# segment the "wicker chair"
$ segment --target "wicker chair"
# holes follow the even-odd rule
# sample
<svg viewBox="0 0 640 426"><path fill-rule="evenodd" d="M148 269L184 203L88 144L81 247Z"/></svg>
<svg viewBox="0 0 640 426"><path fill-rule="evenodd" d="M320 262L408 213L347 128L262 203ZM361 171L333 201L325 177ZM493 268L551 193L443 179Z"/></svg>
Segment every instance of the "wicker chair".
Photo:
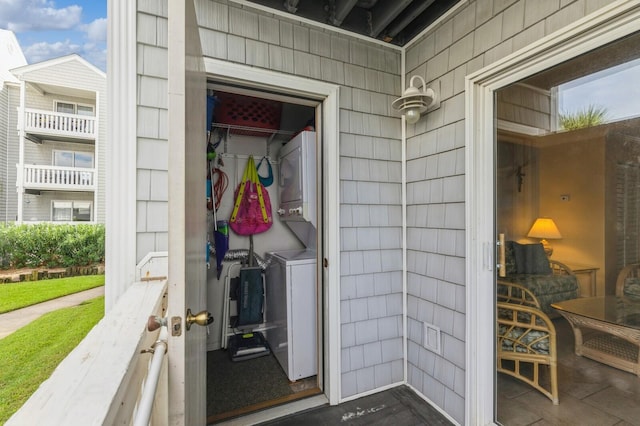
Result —
<svg viewBox="0 0 640 426"><path fill-rule="evenodd" d="M556 331L553 323L547 315L541 311L539 303L534 294L524 287L517 284L505 283L498 283L502 287L498 293L497 310L497 371L510 375L532 386L550 399L554 405L558 405L557 360ZM548 366L549 370L550 382L548 388L540 384L540 366Z"/></svg>
<svg viewBox="0 0 640 426"><path fill-rule="evenodd" d="M500 261L501 266L499 271L498 282L502 284L517 284L525 287L534 294L540 304L541 310L551 318L555 318L561 316L551 307L551 303L572 299L579 297L579 284L575 275L568 266L560 262L548 259L541 244L519 244L512 241L507 241L500 245ZM517 254L518 249L521 253L520 258ZM501 292L503 288L499 287L497 292Z"/></svg>
<svg viewBox="0 0 640 426"><path fill-rule="evenodd" d="M640 263L636 263L628 265L622 269L618 275L616 283L616 296L620 297L624 296L640 298Z"/></svg>

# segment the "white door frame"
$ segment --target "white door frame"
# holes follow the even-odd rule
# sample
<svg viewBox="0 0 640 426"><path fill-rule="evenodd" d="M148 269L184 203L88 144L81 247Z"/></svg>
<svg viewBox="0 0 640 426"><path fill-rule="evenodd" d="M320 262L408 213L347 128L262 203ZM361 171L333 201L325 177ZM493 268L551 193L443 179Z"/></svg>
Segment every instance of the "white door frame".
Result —
<svg viewBox="0 0 640 426"><path fill-rule="evenodd" d="M493 424L495 402L495 324L494 320L495 298L495 215L494 147L495 143L494 112L494 95L496 90L572 58L640 30L640 2L636 0L627 0L613 3L582 19L466 77L466 230L466 373L465 423L476 425Z"/></svg>
<svg viewBox="0 0 640 426"><path fill-rule="evenodd" d="M267 89L281 93L308 97L318 99L322 104L323 196L323 254L328 266L324 267L323 304L323 315L324 339L323 343L324 373L323 390L332 405L337 404L341 401L340 384L340 296L339 193L339 86L332 84L211 58L204 58L205 72L213 78L240 84L248 88Z"/></svg>

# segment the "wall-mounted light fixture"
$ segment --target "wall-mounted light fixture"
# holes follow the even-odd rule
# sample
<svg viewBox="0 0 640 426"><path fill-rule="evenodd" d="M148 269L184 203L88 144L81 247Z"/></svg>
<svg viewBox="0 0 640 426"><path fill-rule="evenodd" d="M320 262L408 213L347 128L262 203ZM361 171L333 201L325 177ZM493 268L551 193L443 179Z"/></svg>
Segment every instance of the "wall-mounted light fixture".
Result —
<svg viewBox="0 0 640 426"><path fill-rule="evenodd" d="M426 87L425 79L418 75L413 75L410 80L409 87L404 91L403 95L392 103L392 107L404 114L407 123L412 124L417 122L425 111L436 104L436 95L434 90ZM419 79L421 84L421 90L417 88L414 82L415 79Z"/></svg>

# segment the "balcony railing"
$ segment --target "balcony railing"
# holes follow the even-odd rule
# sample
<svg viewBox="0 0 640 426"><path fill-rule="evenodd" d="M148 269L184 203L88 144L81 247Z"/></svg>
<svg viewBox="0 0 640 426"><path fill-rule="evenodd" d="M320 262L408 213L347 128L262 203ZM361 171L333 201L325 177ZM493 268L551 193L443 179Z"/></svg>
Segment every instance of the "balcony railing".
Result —
<svg viewBox="0 0 640 426"><path fill-rule="evenodd" d="M133 424L145 404L141 398L145 382L150 380L157 381L155 392L151 392L155 401L150 414L151 424L167 424L168 382L166 356L152 377L148 376L154 355L148 351L161 338L160 331L148 332L147 325L149 316L163 317L166 313L166 280L133 283L105 316L58 366L49 379L44 382L29 399L8 421L6 425L35 425L44 423L54 425L96 425Z"/></svg>
<svg viewBox="0 0 640 426"><path fill-rule="evenodd" d="M92 168L82 168L64 167L41 165L29 165L25 164L22 168L23 184L24 188L28 189L45 190L63 190L86 191L94 191L96 188L96 169ZM20 174L20 165L18 165L19 172Z"/></svg>
<svg viewBox="0 0 640 426"><path fill-rule="evenodd" d="M80 115L33 109L25 109L24 122L24 130L29 134L34 134L40 137L52 136L88 139L96 139L96 118L92 116Z"/></svg>

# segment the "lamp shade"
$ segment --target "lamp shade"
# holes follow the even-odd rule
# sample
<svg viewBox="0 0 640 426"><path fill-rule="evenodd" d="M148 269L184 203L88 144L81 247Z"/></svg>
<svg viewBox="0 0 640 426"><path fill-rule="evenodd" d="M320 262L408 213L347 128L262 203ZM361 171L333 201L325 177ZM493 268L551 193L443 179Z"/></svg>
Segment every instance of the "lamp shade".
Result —
<svg viewBox="0 0 640 426"><path fill-rule="evenodd" d="M558 239L562 238L559 229L551 218L546 218L537 218L530 230L527 236L529 237L547 239Z"/></svg>

